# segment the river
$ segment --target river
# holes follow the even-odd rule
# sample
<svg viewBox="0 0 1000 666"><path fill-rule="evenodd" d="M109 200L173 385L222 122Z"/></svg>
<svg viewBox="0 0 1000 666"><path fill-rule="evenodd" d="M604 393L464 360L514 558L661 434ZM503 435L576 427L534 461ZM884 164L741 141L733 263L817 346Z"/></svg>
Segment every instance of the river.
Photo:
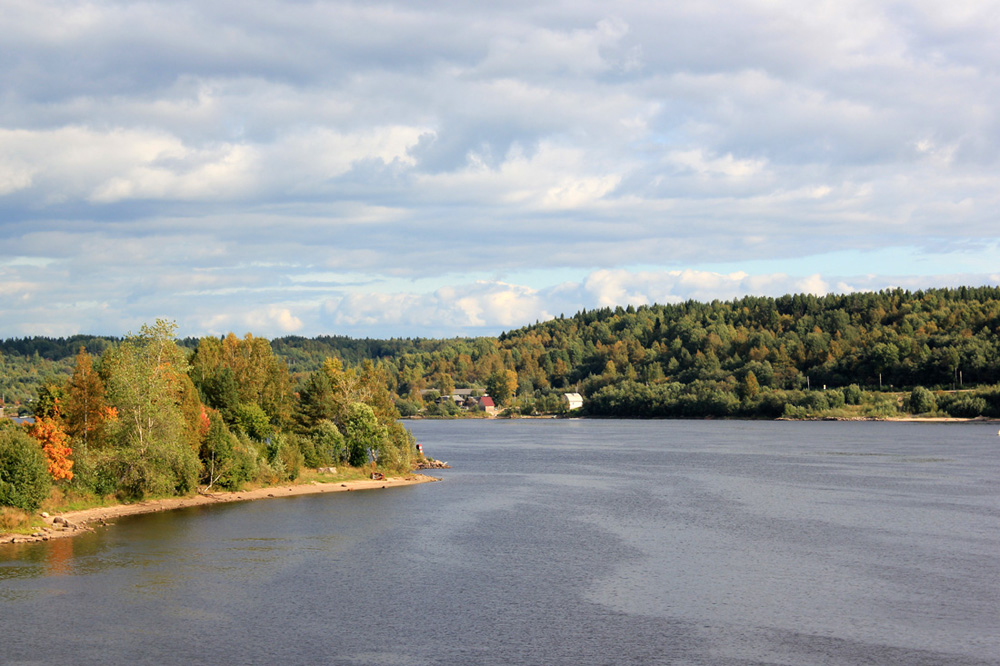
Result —
<svg viewBox="0 0 1000 666"><path fill-rule="evenodd" d="M48 663L535 664L1000 664L1000 438L991 424L695 421L415 421L406 423L430 455L449 462L453 469L434 471L443 482L385 490L307 496L196 508L129 518L82 537L0 547L0 663Z"/></svg>

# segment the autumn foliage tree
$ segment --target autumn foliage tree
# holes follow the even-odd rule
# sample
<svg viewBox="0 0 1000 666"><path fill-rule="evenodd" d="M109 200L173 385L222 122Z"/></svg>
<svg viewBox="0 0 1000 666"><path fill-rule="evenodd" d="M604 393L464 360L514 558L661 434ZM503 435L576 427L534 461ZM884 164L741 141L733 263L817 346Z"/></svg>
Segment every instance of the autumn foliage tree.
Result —
<svg viewBox="0 0 1000 666"><path fill-rule="evenodd" d="M73 476L72 468L74 463L71 458L72 450L68 443L68 437L59 419L58 403L55 409L54 416L37 418L27 429L28 434L38 442L48 462L48 472L54 480L71 480Z"/></svg>
<svg viewBox="0 0 1000 666"><path fill-rule="evenodd" d="M98 373L93 367L91 356L81 347L76 359L74 372L66 385L63 412L67 432L82 450L86 451L89 447L99 447L103 442L104 427L108 412L105 400L105 390L103 382Z"/></svg>

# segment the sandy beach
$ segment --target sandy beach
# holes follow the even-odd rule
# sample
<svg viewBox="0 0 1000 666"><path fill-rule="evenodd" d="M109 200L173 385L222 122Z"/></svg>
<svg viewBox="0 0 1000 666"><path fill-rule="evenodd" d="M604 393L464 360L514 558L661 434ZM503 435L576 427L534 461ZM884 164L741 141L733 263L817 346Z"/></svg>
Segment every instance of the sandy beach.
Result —
<svg viewBox="0 0 1000 666"><path fill-rule="evenodd" d="M276 498L312 494L381 489L436 481L440 479L420 474L412 473L405 476L387 477L383 480L357 480L324 483L320 482L274 486L236 492L220 492L200 493L194 496L153 500L93 508L50 515L45 518L46 526L40 531L32 535L12 534L0 534L0 544L33 542L74 536L92 530L96 526L106 526L119 517L211 504Z"/></svg>

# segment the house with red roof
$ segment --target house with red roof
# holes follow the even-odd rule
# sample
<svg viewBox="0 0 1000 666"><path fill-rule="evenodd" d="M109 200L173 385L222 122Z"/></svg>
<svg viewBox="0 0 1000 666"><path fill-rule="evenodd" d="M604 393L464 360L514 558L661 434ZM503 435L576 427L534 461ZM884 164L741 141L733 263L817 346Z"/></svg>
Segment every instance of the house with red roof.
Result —
<svg viewBox="0 0 1000 666"><path fill-rule="evenodd" d="M479 404L485 411L489 416L495 416L498 410L492 398L485 395L479 398Z"/></svg>

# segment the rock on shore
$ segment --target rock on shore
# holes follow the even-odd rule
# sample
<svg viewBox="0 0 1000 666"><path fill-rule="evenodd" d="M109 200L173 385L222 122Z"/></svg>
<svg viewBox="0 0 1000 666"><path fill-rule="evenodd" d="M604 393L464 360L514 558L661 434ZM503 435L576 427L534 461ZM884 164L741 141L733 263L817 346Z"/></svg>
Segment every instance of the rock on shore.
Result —
<svg viewBox="0 0 1000 666"><path fill-rule="evenodd" d="M428 458L419 463L415 469L449 469L452 467L446 462L439 461Z"/></svg>

